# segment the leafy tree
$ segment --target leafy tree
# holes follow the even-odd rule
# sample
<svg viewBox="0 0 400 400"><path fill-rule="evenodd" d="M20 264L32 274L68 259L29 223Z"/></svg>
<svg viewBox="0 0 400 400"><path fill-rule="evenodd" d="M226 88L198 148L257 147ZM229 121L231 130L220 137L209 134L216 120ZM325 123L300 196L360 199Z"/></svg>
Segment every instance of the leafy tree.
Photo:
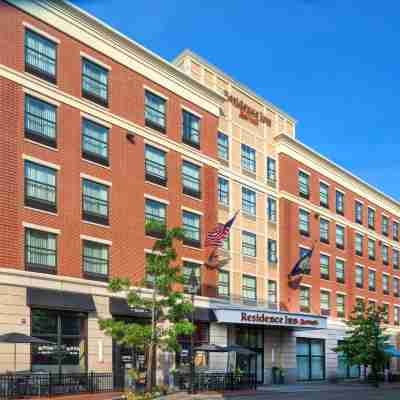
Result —
<svg viewBox="0 0 400 400"><path fill-rule="evenodd" d="M128 305L133 308L151 311L151 324L129 323L112 318L100 320L100 328L120 344L134 349L138 351L144 351L147 355L146 391L150 393L155 381L155 361L154 357L158 349L170 351L180 351L178 340L179 335L192 335L195 329L193 324L186 318L192 311L192 304L182 292L176 291L176 285L185 283L180 266L176 264L177 254L174 246L175 242L183 240L183 232L181 228L175 228L168 230L163 226L155 222L146 223L146 231L157 231L161 238L155 241L151 252L146 258L146 277L142 282L134 284L127 278L115 278L110 281L109 288L113 293L126 293ZM152 290L151 295L141 289L150 286Z"/></svg>
<svg viewBox="0 0 400 400"><path fill-rule="evenodd" d="M385 312L383 308L377 308L370 306L367 310L364 303L360 303L354 309L350 318L346 323L349 328L347 332L347 337L333 351L342 353L347 359L350 365L357 365L370 366L375 386L379 387L379 373L389 361L390 357L386 354L385 349L388 345L389 336L385 334L385 330L382 325L385 319Z"/></svg>

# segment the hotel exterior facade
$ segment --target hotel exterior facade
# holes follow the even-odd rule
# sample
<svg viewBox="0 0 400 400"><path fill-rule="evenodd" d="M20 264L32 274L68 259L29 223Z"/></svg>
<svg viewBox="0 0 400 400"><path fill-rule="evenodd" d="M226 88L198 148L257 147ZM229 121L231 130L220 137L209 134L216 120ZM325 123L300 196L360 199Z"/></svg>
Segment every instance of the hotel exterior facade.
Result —
<svg viewBox="0 0 400 400"><path fill-rule="evenodd" d="M170 227L182 225L186 238L177 250L185 275L194 268L201 283L196 301L197 341L222 345L239 344L255 351L252 357L209 354L208 368L222 370L228 365L256 374L259 383L271 383L273 366L287 369L286 382L358 377L359 368L351 368L332 350L345 335L345 319L359 299L388 307L388 326L393 344L399 348L399 237L400 205L296 140L294 119L188 50L184 52L171 64L72 5L58 1L0 1L0 125L2 132L0 139L0 334L15 331L37 336L65 346L68 355L61 362L48 347L20 346L17 357L17 369L54 372L107 371L119 373L133 365L143 369L143 357L133 358L98 329L98 318L116 317L131 321L146 321L148 314L130 309L123 297L113 297L106 287L110 277L127 277L136 283L144 278L146 253L150 251L157 232L144 232L145 220L158 220ZM226 222L236 210L240 210L221 255L225 260L220 270L205 267L211 249L204 248L204 235L219 222ZM312 268L297 290L288 287L288 275L301 253L313 247ZM182 340L182 355L158 354L159 380L167 380L170 366L187 362L188 341ZM13 346L1 344L0 373L13 369Z"/></svg>

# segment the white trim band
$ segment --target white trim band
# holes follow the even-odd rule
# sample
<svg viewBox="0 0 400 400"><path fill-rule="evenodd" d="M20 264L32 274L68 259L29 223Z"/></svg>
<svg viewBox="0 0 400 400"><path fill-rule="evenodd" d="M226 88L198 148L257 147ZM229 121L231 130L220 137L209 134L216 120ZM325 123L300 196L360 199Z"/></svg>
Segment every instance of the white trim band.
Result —
<svg viewBox="0 0 400 400"><path fill-rule="evenodd" d="M45 166L56 170L60 170L61 168L58 164L54 164L50 162L44 161L40 159L26 154L22 154L22 159L25 160L29 161Z"/></svg>
<svg viewBox="0 0 400 400"><path fill-rule="evenodd" d="M26 222L22 222L22 226L25 228L33 229L41 231L43 231L59 235L60 233L61 235L61 230L59 229L49 227L35 224L30 223Z"/></svg>

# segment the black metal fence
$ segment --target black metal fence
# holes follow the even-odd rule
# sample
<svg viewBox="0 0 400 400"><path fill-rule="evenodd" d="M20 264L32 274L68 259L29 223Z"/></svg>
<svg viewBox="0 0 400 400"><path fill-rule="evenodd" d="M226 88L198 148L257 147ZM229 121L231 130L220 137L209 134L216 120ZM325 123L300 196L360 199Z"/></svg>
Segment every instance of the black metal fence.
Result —
<svg viewBox="0 0 400 400"><path fill-rule="evenodd" d="M209 372L204 373L196 373L194 377L194 389L196 392L205 391L218 391L256 389L257 385L256 374L245 374ZM186 373L177 375L177 384L180 390L188 390L190 387L190 374Z"/></svg>
<svg viewBox="0 0 400 400"><path fill-rule="evenodd" d="M124 378L111 373L96 373L46 374L29 373L27 374L0 374L0 399L15 399L24 397L43 396L47 397L52 396L72 394L110 392L124 390Z"/></svg>

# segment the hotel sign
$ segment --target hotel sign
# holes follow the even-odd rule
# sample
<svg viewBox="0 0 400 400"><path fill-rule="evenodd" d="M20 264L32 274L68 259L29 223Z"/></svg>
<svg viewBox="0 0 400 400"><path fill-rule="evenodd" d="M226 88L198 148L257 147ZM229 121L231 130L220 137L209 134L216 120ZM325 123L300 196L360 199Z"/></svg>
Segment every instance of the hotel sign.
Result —
<svg viewBox="0 0 400 400"><path fill-rule="evenodd" d="M243 119L247 120L254 125L257 126L261 123L265 124L269 127L271 127L272 123L271 119L267 117L264 113L257 111L242 100L239 99L239 98L229 94L226 90L225 95L228 101L235 107L239 109L239 117Z"/></svg>
<svg viewBox="0 0 400 400"><path fill-rule="evenodd" d="M310 316L301 314L274 312L251 311L240 309L213 309L218 322L240 324L289 327L299 328L326 329L326 318L315 316Z"/></svg>

